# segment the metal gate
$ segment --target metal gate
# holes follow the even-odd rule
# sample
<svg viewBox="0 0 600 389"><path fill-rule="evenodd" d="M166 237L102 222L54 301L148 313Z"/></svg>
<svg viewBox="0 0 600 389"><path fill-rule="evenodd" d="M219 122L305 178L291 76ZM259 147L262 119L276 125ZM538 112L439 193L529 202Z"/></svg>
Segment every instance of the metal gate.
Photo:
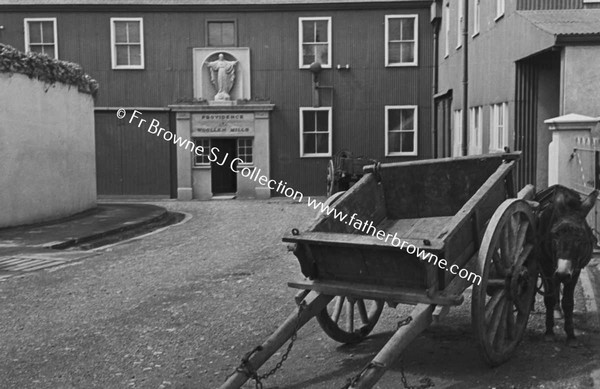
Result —
<svg viewBox="0 0 600 389"><path fill-rule="evenodd" d="M145 128L139 128L134 124L129 124L127 120L118 120L114 111L97 112L95 118L96 163L97 191L99 196L157 197L173 197L176 173L174 144L147 132ZM144 117L158 119L162 127L168 130L170 117L168 112L150 111L144 111Z"/></svg>
<svg viewBox="0 0 600 389"><path fill-rule="evenodd" d="M575 136L573 151L569 160L569 187L586 196L595 189L600 189L600 138L594 138L586 136ZM588 216L588 222L593 229L596 236L600 242L600 221L598 215L600 204L600 198Z"/></svg>

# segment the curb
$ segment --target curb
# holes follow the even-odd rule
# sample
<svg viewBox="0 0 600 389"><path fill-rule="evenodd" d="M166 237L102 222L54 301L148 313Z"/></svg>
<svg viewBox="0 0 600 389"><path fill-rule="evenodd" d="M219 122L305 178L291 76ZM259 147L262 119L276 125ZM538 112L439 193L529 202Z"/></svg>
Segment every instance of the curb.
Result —
<svg viewBox="0 0 600 389"><path fill-rule="evenodd" d="M591 280L590 272L585 268L583 268L580 274L580 279L583 290L586 310L593 318L593 326L596 328L600 327L600 316L598 312L598 307L594 290ZM596 369L590 373L590 377L593 383L593 388L600 388L600 369Z"/></svg>
<svg viewBox="0 0 600 389"><path fill-rule="evenodd" d="M46 246L46 248L57 249L65 249L107 237L113 235L115 235L135 229L145 225L148 225L159 222L167 218L169 214L166 209L162 208L161 212L157 215L151 218L139 221L139 222L121 226L94 234L82 237L70 239L59 243Z"/></svg>
<svg viewBox="0 0 600 389"><path fill-rule="evenodd" d="M594 327L600 327L600 317L598 313L598 307L597 303L596 298L588 270L585 268L583 268L580 274L580 279L583 290L585 302L586 312L591 313L594 318Z"/></svg>

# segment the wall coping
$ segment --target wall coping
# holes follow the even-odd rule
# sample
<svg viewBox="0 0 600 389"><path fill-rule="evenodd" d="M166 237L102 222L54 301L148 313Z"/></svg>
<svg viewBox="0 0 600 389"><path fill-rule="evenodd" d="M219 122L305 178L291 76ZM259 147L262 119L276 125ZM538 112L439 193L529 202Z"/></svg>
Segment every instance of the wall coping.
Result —
<svg viewBox="0 0 600 389"><path fill-rule="evenodd" d="M545 120L544 123L549 125L549 130L553 131L566 130L584 130L591 129L597 125L600 121L600 118L587 116L574 113L569 114Z"/></svg>

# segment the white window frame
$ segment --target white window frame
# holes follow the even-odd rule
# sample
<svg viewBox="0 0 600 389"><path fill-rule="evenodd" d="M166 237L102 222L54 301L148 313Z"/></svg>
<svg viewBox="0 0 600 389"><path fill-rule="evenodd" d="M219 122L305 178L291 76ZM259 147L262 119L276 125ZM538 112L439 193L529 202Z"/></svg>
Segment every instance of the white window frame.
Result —
<svg viewBox="0 0 600 389"><path fill-rule="evenodd" d="M474 0L473 29L473 33L472 37L479 35L480 29L481 7L481 0Z"/></svg>
<svg viewBox="0 0 600 389"><path fill-rule="evenodd" d="M254 165L255 155L254 156L255 145L254 138L252 137L244 137L240 138L237 138L236 146L237 150L237 154L239 159L243 159L240 156L240 143L243 141L248 141L248 139L251 143L250 147L251 151L250 156L252 160L252 162L239 162L239 165L244 166L252 166Z"/></svg>
<svg viewBox="0 0 600 389"><path fill-rule="evenodd" d="M462 32L463 15L464 11L464 1L466 0L457 0L457 44L456 48L457 50L461 48L462 46L462 39L463 41Z"/></svg>
<svg viewBox="0 0 600 389"><path fill-rule="evenodd" d="M418 66L418 62L419 26L419 20L417 14L408 14L404 15L385 15L385 67L399 67L414 66ZM390 41L389 36L389 19L414 19L414 51L413 56L414 60L411 62L406 62L390 63L389 58L389 45Z"/></svg>
<svg viewBox="0 0 600 389"><path fill-rule="evenodd" d="M505 13L505 0L495 0L495 6L496 10L495 15L496 13L495 20L495 21L499 20Z"/></svg>
<svg viewBox="0 0 600 389"><path fill-rule="evenodd" d="M194 140L194 150L200 145L197 145L196 141L208 142L208 146L206 147L203 146L203 151L202 155L207 157L207 159L210 154L211 148L211 142L210 138L205 138L195 137ZM198 163L197 161L197 157L200 157L194 153L193 158L192 156L193 167L201 167L203 168L210 167L211 163L210 161L208 162L202 162Z"/></svg>
<svg viewBox="0 0 600 389"><path fill-rule="evenodd" d="M30 33L29 22L53 22L54 46L54 58L58 60L58 47L57 24L57 18L55 17L53 18L24 18L24 31L25 51L30 52Z"/></svg>
<svg viewBox="0 0 600 389"><path fill-rule="evenodd" d="M478 106L470 108L470 117L469 136L469 140L468 151L469 155L475 155L482 154L483 150L482 149L482 127L483 119L482 121L483 108L482 106ZM475 117L477 112L477 118Z"/></svg>
<svg viewBox="0 0 600 389"><path fill-rule="evenodd" d="M454 127L452 133L452 157L462 156L462 109L457 109L453 111L453 121Z"/></svg>
<svg viewBox="0 0 600 389"><path fill-rule="evenodd" d="M111 48L112 69L125 70L137 70L145 68L144 41L143 17L115 17L110 19ZM115 22L139 22L140 28L140 56L141 58L140 65L117 65L117 57L115 40L116 36L115 31Z"/></svg>
<svg viewBox="0 0 600 389"><path fill-rule="evenodd" d="M327 21L327 31L328 37L327 41L328 55L328 63L326 64L321 63L322 68L332 68L332 17L298 17L298 42L299 64L299 69L309 69L310 64L306 65L303 64L303 21Z"/></svg>
<svg viewBox="0 0 600 389"><path fill-rule="evenodd" d="M494 104L490 106L491 111L490 120L490 134L489 153L504 152L504 147L509 145L509 131L508 118L509 120L508 104L504 102L502 103ZM502 131L502 140L503 144L497 144L497 139L498 141L500 131ZM499 121L500 115L503 119L502 128L500 128Z"/></svg>
<svg viewBox="0 0 600 389"><path fill-rule="evenodd" d="M385 156L393 157L394 156L418 156L418 136L419 132L418 127L418 105L386 105L385 108ZM398 110L400 109L412 109L414 112L414 127L413 148L413 152L389 152L389 110ZM409 132L407 131L400 131L403 132Z"/></svg>
<svg viewBox="0 0 600 389"><path fill-rule="evenodd" d="M450 48L450 6L449 2L446 4L444 12L445 12L444 18L445 22L445 58L449 56Z"/></svg>
<svg viewBox="0 0 600 389"><path fill-rule="evenodd" d="M299 136L300 140L299 145L299 153L301 158L309 158L328 157L332 157L332 129L333 131L332 122L332 107L300 107L299 112ZM303 113L306 111L328 111L328 153L316 153L304 154L304 143L303 139L304 131L304 124Z"/></svg>

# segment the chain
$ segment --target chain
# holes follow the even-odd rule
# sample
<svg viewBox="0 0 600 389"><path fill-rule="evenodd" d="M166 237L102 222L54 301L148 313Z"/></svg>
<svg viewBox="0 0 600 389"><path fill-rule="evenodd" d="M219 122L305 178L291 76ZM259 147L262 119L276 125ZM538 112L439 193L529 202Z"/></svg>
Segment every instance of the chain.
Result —
<svg viewBox="0 0 600 389"><path fill-rule="evenodd" d="M432 379L428 377L424 377L420 380L421 384L417 386L413 386L409 385L405 376L404 369L404 365L403 361L400 362L401 374L401 381L405 389L426 389L434 386Z"/></svg>
<svg viewBox="0 0 600 389"><path fill-rule="evenodd" d="M252 366L249 361L253 354L263 350L262 346L258 346L243 357L240 366L235 370L244 373L248 378L255 380L255 389L263 389L264 386L262 381L274 374L282 367L283 363L287 360L290 353L297 338L298 331L300 328L300 316L307 304L303 301L298 305L298 312L296 324L289 343L285 352L282 356L280 360L273 369L262 375L258 375L258 373Z"/></svg>
<svg viewBox="0 0 600 389"><path fill-rule="evenodd" d="M347 383L340 389L348 389L355 385L363 374L363 373L372 368L377 367L384 367L384 365L376 362L370 362L357 374L353 377L349 379L348 379Z"/></svg>
<svg viewBox="0 0 600 389"><path fill-rule="evenodd" d="M404 326L409 324L413 319L411 316L408 316L408 317L402 320L397 323L397 329L399 329Z"/></svg>
<svg viewBox="0 0 600 389"><path fill-rule="evenodd" d="M426 389L434 386L433 382L430 378L426 377L420 379L421 385L417 386L411 386L409 385L405 376L404 371L403 361L401 361L401 380L403 385L405 389ZM385 366L383 364L376 362L370 362L356 375L350 379L348 381L341 389L348 389L353 387L359 380L366 371L372 368L382 368ZM407 325L412 322L413 318L409 316L404 319L398 322L397 329Z"/></svg>

